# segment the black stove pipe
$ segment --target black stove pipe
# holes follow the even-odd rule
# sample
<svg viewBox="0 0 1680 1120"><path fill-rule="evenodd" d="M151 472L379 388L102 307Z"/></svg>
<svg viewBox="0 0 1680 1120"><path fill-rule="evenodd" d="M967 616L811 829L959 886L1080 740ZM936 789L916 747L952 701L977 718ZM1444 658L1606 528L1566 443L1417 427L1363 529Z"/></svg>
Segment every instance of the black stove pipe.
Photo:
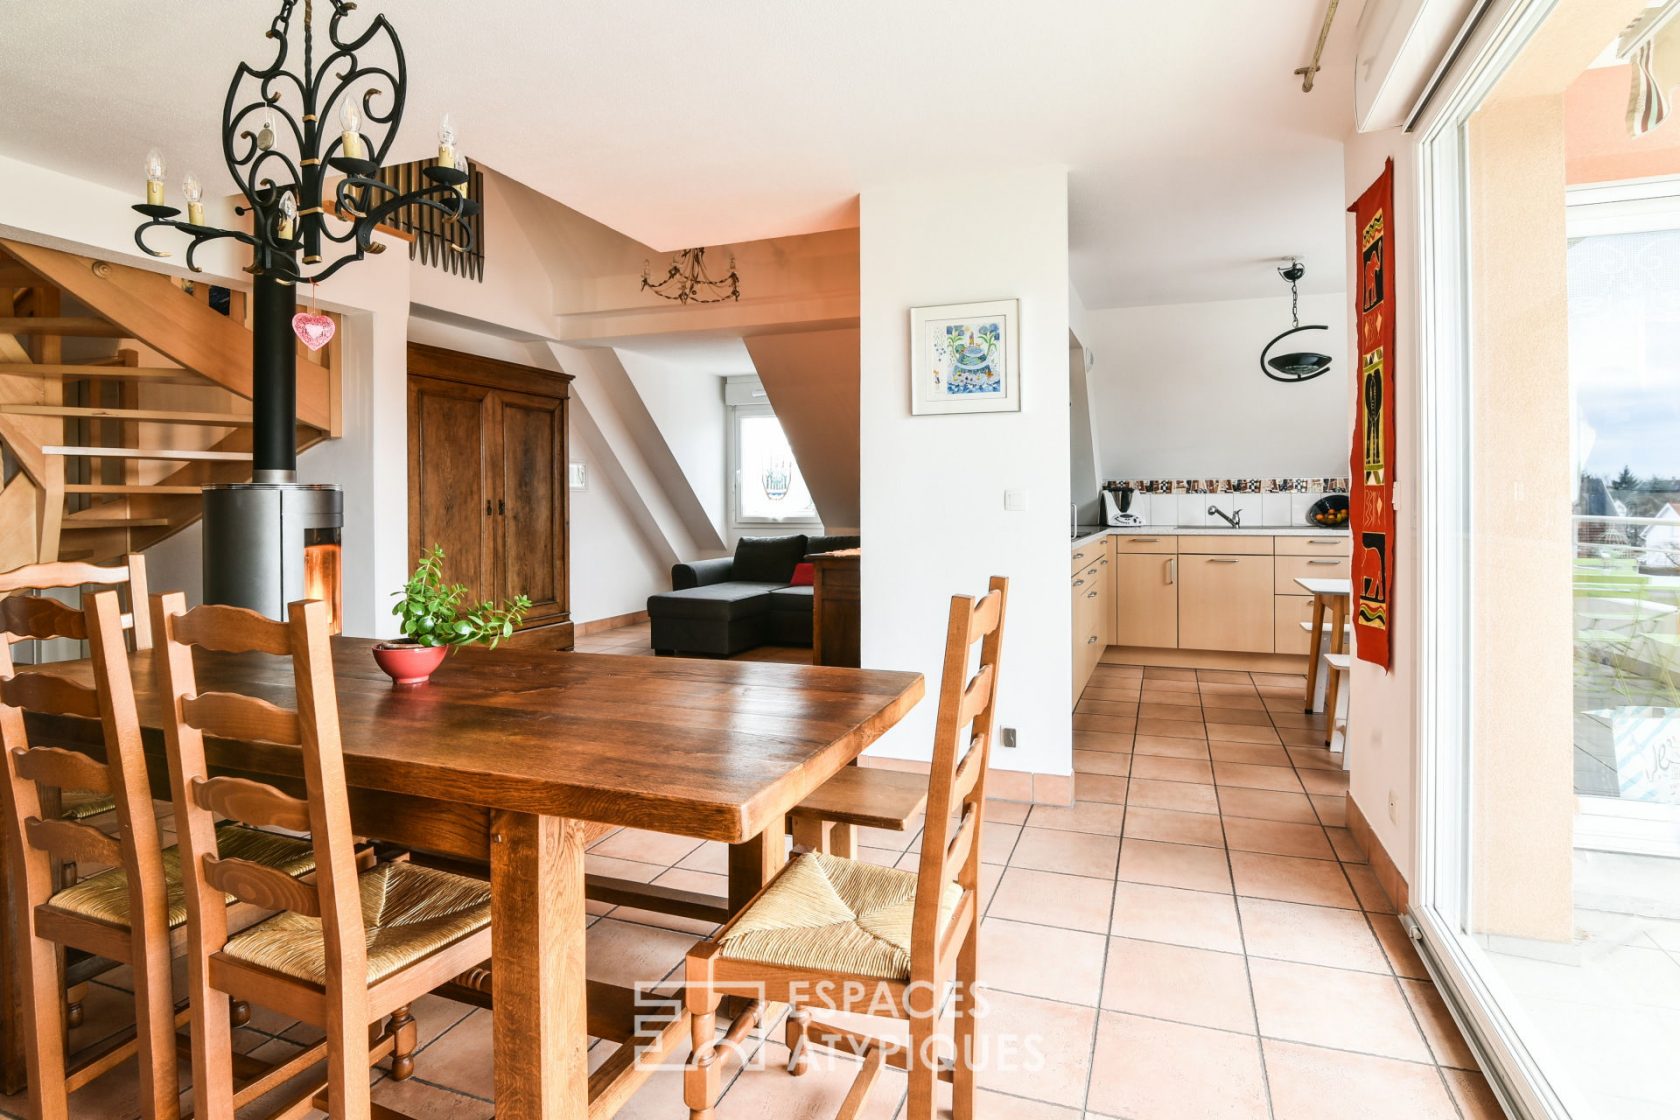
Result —
<svg viewBox="0 0 1680 1120"><path fill-rule="evenodd" d="M292 321L297 311L297 286L267 273L256 276L253 291L253 482L290 482L296 478L296 341Z"/></svg>

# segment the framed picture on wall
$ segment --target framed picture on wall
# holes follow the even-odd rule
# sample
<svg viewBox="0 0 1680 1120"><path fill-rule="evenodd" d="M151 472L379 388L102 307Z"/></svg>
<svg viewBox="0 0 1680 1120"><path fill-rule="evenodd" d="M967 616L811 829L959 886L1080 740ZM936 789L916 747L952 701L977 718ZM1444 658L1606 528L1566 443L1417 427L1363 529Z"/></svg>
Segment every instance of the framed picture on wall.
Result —
<svg viewBox="0 0 1680 1120"><path fill-rule="evenodd" d="M1020 411L1018 323L1019 300L1012 299L972 303L911 308L911 413L921 415Z"/></svg>

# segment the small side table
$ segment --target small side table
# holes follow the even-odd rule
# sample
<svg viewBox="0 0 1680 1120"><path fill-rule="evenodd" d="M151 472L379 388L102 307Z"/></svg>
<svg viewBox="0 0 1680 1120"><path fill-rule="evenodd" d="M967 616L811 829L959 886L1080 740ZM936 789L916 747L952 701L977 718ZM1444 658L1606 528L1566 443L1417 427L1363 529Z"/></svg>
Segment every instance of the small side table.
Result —
<svg viewBox="0 0 1680 1120"><path fill-rule="evenodd" d="M1323 652L1324 624L1327 608L1331 616L1329 652L1340 654L1344 649L1344 633L1351 601L1351 580L1298 578L1294 582L1313 596L1309 661L1306 674L1305 711L1314 713L1318 678ZM1338 678L1332 671L1326 682L1326 711L1334 715L1337 700Z"/></svg>

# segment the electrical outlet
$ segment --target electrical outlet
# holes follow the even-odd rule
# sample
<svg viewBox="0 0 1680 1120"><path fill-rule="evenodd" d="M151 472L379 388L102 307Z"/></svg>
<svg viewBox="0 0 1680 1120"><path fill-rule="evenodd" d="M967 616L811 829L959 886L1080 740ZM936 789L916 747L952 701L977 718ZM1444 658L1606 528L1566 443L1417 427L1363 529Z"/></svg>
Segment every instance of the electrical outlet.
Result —
<svg viewBox="0 0 1680 1120"><path fill-rule="evenodd" d="M1391 789L1388 798L1388 815L1391 823L1398 824L1398 802L1397 793Z"/></svg>
<svg viewBox="0 0 1680 1120"><path fill-rule="evenodd" d="M1001 729L1002 731L1002 747L1008 749L1012 749L1017 747L1017 729L1012 727L1005 727Z"/></svg>

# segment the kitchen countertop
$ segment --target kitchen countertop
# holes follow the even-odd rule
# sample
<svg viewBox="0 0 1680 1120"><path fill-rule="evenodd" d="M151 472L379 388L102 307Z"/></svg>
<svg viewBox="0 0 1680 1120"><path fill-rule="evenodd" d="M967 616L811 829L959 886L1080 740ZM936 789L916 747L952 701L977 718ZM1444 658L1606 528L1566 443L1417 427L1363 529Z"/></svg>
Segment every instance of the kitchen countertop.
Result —
<svg viewBox="0 0 1680 1120"><path fill-rule="evenodd" d="M1347 528L1292 526L1247 526L1235 529L1222 527L1180 527L1168 525L1143 525L1125 527L1079 526L1079 535L1070 539L1070 549L1109 535L1209 536L1323 536L1348 533Z"/></svg>

